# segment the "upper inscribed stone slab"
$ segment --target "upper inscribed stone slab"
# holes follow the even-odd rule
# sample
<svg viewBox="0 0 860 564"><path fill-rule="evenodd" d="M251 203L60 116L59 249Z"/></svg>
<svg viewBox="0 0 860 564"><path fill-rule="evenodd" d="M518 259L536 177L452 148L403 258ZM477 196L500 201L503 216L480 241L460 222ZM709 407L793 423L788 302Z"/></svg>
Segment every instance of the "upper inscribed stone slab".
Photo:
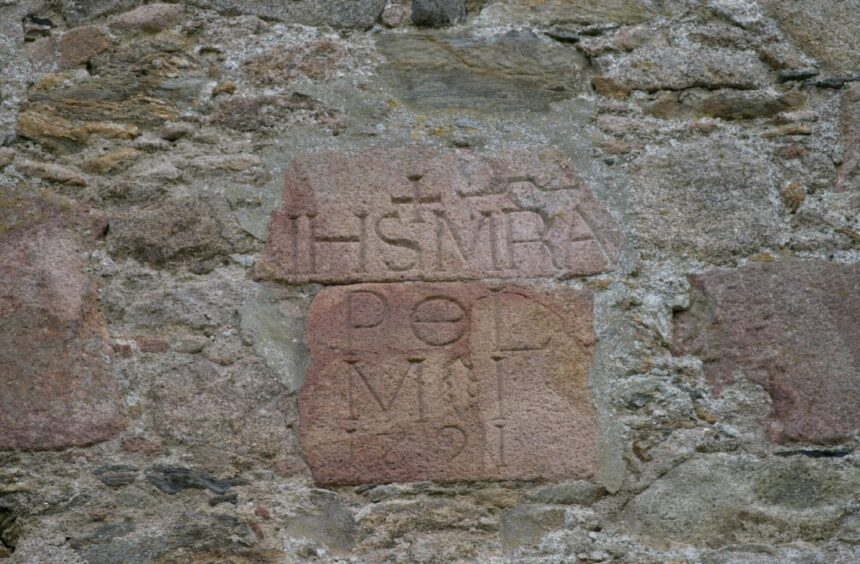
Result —
<svg viewBox="0 0 860 564"><path fill-rule="evenodd" d="M352 154L337 152L319 153L296 159L286 176L282 207L272 215L266 252L255 273L259 278L281 280L292 283L343 283L381 281L437 281L491 278L538 277L566 278L596 274L613 268L620 252L621 235L613 219L596 200L565 157L557 151L522 151L502 153L489 157L462 150L440 152L429 148L414 147L391 150L375 150Z"/></svg>

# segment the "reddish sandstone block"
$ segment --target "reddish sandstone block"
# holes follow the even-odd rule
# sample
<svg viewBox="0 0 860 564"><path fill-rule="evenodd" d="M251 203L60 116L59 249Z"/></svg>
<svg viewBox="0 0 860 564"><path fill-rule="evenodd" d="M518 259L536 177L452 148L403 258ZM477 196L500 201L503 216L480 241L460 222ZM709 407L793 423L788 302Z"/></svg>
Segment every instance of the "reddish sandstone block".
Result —
<svg viewBox="0 0 860 564"><path fill-rule="evenodd" d="M153 33L160 31L174 24L184 12L182 4L153 3L140 6L132 10L110 18L109 25L112 29L127 30L140 30Z"/></svg>
<svg viewBox="0 0 860 564"><path fill-rule="evenodd" d="M595 470L596 418L587 379L594 341L591 296L566 288L543 292L512 286L495 288L481 283L421 283L417 284L372 284L326 288L314 299L310 311L307 337L312 363L299 398L301 448L316 480L324 484L350 484L421 480L546 479L589 477Z"/></svg>
<svg viewBox="0 0 860 564"><path fill-rule="evenodd" d="M58 64L57 45L57 41L55 37L45 37L36 41L25 43L24 48L29 61L35 66L36 70L44 72L56 70Z"/></svg>
<svg viewBox="0 0 860 564"><path fill-rule="evenodd" d="M110 41L107 35L99 28L95 26L83 26L69 30L60 37L57 43L58 47L59 63L61 69L73 68L85 63L98 54L104 51L110 47Z"/></svg>
<svg viewBox="0 0 860 564"><path fill-rule="evenodd" d="M58 68L62 70L74 68L87 62L92 58L110 47L110 41L107 35L95 26L82 26L70 30L58 37L47 37L25 44L25 51L30 61L41 71L49 71Z"/></svg>
<svg viewBox="0 0 860 564"><path fill-rule="evenodd" d="M860 427L860 266L818 261L783 260L771 263L751 264L735 270L713 270L690 278L695 293L691 308L676 317L673 352L694 354L702 358L706 375L718 391L740 374L762 385L774 401L772 411L764 423L769 437L776 442L799 441L826 443L848 438Z"/></svg>
<svg viewBox="0 0 860 564"><path fill-rule="evenodd" d="M337 152L319 153L297 159L286 176L282 207L272 215L266 252L256 272L258 277L298 283L315 282L331 283L410 280L434 281L522 277L569 277L595 274L613 268L620 252L621 236L616 225L561 153L554 151L517 151L482 157L467 150L437 151L429 148L411 147L349 154Z"/></svg>
<svg viewBox="0 0 860 564"><path fill-rule="evenodd" d="M81 253L94 234L104 229L104 216L89 213L68 202L9 196L0 199L0 449L42 450L90 444L108 439L122 429L125 423L118 392L110 370L110 349L97 302L96 285L84 271Z"/></svg>

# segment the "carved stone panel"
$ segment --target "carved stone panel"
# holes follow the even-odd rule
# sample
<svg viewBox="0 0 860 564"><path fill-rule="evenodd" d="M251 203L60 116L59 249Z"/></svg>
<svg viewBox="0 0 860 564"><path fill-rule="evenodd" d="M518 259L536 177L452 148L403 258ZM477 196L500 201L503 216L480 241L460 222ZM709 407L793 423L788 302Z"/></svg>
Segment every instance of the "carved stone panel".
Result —
<svg viewBox="0 0 860 564"><path fill-rule="evenodd" d="M522 151L480 156L465 150L441 152L427 148L413 147L393 150L376 150L353 154L339 152L319 153L297 159L286 176L282 207L272 215L266 252L256 272L257 277L297 283L340 283L414 280L435 281L525 277L565 278L599 273L613 268L620 252L621 235L613 219L599 204L563 155L556 151Z"/></svg>
<svg viewBox="0 0 860 564"><path fill-rule="evenodd" d="M307 337L312 363L299 399L301 447L316 480L323 484L350 484L421 480L548 479L589 477L595 471L595 414L587 379L594 341L590 295L567 288L541 292L517 286L495 286L479 283L419 283L415 284L368 284L327 288L318 294L311 305Z"/></svg>

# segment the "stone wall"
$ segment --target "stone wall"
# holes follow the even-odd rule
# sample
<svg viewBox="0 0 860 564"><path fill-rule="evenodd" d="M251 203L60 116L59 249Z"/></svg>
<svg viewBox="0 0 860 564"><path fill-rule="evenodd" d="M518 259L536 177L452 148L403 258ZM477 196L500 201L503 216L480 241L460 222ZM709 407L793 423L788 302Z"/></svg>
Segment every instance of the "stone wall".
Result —
<svg viewBox="0 0 860 564"><path fill-rule="evenodd" d="M846 563L860 561L860 146L860 2L853 0L201 0L152 4L137 0L0 0L0 562L665 562Z"/></svg>

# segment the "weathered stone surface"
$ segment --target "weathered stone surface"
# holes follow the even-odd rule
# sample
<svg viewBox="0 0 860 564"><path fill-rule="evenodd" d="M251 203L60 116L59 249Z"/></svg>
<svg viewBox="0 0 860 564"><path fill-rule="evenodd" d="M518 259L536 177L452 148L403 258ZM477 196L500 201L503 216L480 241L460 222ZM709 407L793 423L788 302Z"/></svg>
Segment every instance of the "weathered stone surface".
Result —
<svg viewBox="0 0 860 564"><path fill-rule="evenodd" d="M490 522L496 523L499 517L492 515L496 510L485 507L461 496L447 497L452 491L427 483L427 495L412 499L390 499L371 504L357 516L361 534L380 548L390 546L394 543L411 543L414 547L408 552L414 562L431 562L438 560L449 562L474 560L483 551L498 551L498 533L495 529L489 537L481 534ZM396 528L388 528L385 523L397 522ZM382 559L384 552L380 550L376 559ZM419 531L433 531L432 535L423 534Z"/></svg>
<svg viewBox="0 0 860 564"><path fill-rule="evenodd" d="M770 394L774 406L766 421L766 433L774 441L804 441L825 443L849 438L860 426L860 334L857 330L857 321L860 317L860 267L820 261L783 260L769 263L751 264L735 270L715 270L691 277L694 293L693 306L676 317L674 351L702 356L706 375L718 391L738 374L757 382Z"/></svg>
<svg viewBox="0 0 860 564"><path fill-rule="evenodd" d="M85 272L81 253L104 227L104 217L59 199L20 197L8 192L0 197L0 343L0 449L43 450L90 444L111 438L125 425L116 385L110 371L110 349L98 306L95 284Z"/></svg>
<svg viewBox="0 0 860 564"><path fill-rule="evenodd" d="M363 285L324 289L311 304L307 340L313 361L299 398L301 447L316 480L327 485L435 479L442 480L578 478L591 476L595 469L596 419L587 380L593 342L591 302L588 296L568 288L542 293L514 286L494 289L480 283L461 284Z"/></svg>
<svg viewBox="0 0 860 564"><path fill-rule="evenodd" d="M776 212L770 205L769 185L772 181L769 166L754 146L726 136L713 135L703 139L691 140L683 146L654 149L637 158L628 168L628 172L636 181L633 186L634 214L641 250L652 249L664 253L677 253L720 261L735 252L754 252L764 245L777 241L778 221Z"/></svg>
<svg viewBox="0 0 860 564"><path fill-rule="evenodd" d="M648 111L658 117L675 119L685 117L709 116L729 120L751 119L774 116L780 113L795 110L803 106L806 98L798 92L780 93L766 90L744 91L729 89L723 89L715 91L686 92L681 94L669 93L650 106Z"/></svg>
<svg viewBox="0 0 860 564"><path fill-rule="evenodd" d="M113 488L118 488L132 483L137 480L138 474L138 469L136 466L123 464L112 464L97 468L93 473L106 485Z"/></svg>
<svg viewBox="0 0 860 564"><path fill-rule="evenodd" d="M311 491L310 500L310 507L299 511L295 516L290 517L285 520L285 529L288 536L294 538L311 540L322 545L337 554L348 552L354 545L357 534L357 527L349 508L340 500L334 492L319 489Z"/></svg>
<svg viewBox="0 0 860 564"><path fill-rule="evenodd" d="M305 329L305 318L281 304L262 288L258 288L256 295L249 297L240 309L242 333L252 342L255 351L291 393L297 391L304 380L309 358L303 337Z"/></svg>
<svg viewBox="0 0 860 564"><path fill-rule="evenodd" d="M109 22L110 28L122 30L140 30L148 32L157 32L170 26L178 20L183 10L182 5L156 2L142 6L128 12L110 18Z"/></svg>
<svg viewBox="0 0 860 564"><path fill-rule="evenodd" d="M392 28L397 27L406 21L409 16L411 8L404 3L396 2L387 2L380 17L381 23L387 27Z"/></svg>
<svg viewBox="0 0 860 564"><path fill-rule="evenodd" d="M122 148L115 151L107 153L87 161L81 165L86 171L97 174L106 174L129 167L140 154L137 150L129 148Z"/></svg>
<svg viewBox="0 0 860 564"><path fill-rule="evenodd" d="M58 116L34 111L24 111L18 114L17 132L19 136L38 141L42 141L50 145L58 144L62 146L63 144L74 145L81 143L86 138L84 132L75 127L70 121L63 119Z"/></svg>
<svg viewBox="0 0 860 564"><path fill-rule="evenodd" d="M0 148L0 172L7 166L12 163L15 157L15 153L12 149L6 148Z"/></svg>
<svg viewBox="0 0 860 564"><path fill-rule="evenodd" d="M148 394L154 429L166 441L184 445L197 451L199 461L216 463L221 462L220 457L211 452L262 458L271 460L284 458L292 437L287 420L292 409L285 405L284 389L260 361L242 361L225 368L198 358L182 365L165 367Z"/></svg>
<svg viewBox="0 0 860 564"><path fill-rule="evenodd" d="M563 525L565 517L563 509L555 507L546 507L538 505L521 505L505 513L501 519L500 532L503 550L511 550L520 546L537 544L546 533L558 529Z"/></svg>
<svg viewBox="0 0 860 564"><path fill-rule="evenodd" d="M139 129L132 125L113 122L72 122L57 115L53 111L43 107L35 107L21 112L18 116L16 131L19 136L37 141L54 150L63 151L72 151L79 150L93 135L111 139L132 139L140 135Z"/></svg>
<svg viewBox="0 0 860 564"><path fill-rule="evenodd" d="M465 151L440 152L418 147L352 154L322 153L295 160L286 177L282 208L273 214L266 253L257 270L258 277L296 282L331 282L475 279L485 277L569 277L593 274L612 269L620 251L621 236L612 218L600 205L560 152L523 151L484 157Z"/></svg>
<svg viewBox="0 0 860 564"><path fill-rule="evenodd" d="M714 546L755 542L790 542L800 538L817 539L831 535L849 508L850 501L860 482L860 473L848 466L840 467L798 457L768 460L724 455L716 455L685 462L673 469L630 502L625 511L625 520L633 531L653 537Z"/></svg>
<svg viewBox="0 0 860 564"><path fill-rule="evenodd" d="M537 490L528 494L525 499L533 503L576 505L591 505L600 499L606 493L603 487L590 482L580 480L578 481L566 482L544 486Z"/></svg>
<svg viewBox="0 0 860 564"><path fill-rule="evenodd" d="M62 0L60 3L63 16L69 23L78 24L97 17L116 12L129 9L140 3L140 0Z"/></svg>
<svg viewBox="0 0 860 564"><path fill-rule="evenodd" d="M188 45L181 34L165 31L160 34L125 36L126 41L117 40L117 46L90 61L90 73L84 73L82 69L77 69L66 75L77 79L67 80L57 75L45 76L40 86L30 92L28 109L39 108L40 113L57 115L71 121L115 122L138 126L161 126L164 122L178 119L181 112L191 111L194 104L199 102L206 72L201 60L184 50Z"/></svg>
<svg viewBox="0 0 860 564"><path fill-rule="evenodd" d="M55 37L46 37L35 41L24 44L24 50L30 63L39 71L44 72L55 70L58 66L57 41Z"/></svg>
<svg viewBox="0 0 860 564"><path fill-rule="evenodd" d="M481 18L493 23L521 25L525 22L540 25L548 25L571 22L581 24L613 22L628 24L641 22L662 15L668 15L671 11L655 2L635 0L498 0L490 3L482 12Z"/></svg>
<svg viewBox="0 0 860 564"><path fill-rule="evenodd" d="M840 132L840 139L844 152L837 173L835 190L840 191L846 190L860 192L860 85L857 85L844 93L842 97L839 128Z"/></svg>
<svg viewBox="0 0 860 564"><path fill-rule="evenodd" d="M221 227L211 206L200 199L178 198L161 204L127 209L112 216L110 222L110 230L107 240L109 250L118 257L131 256L140 261L159 265L183 262L189 264L192 269L199 272L211 270L220 255L226 253L229 247L221 235Z"/></svg>
<svg viewBox="0 0 860 564"><path fill-rule="evenodd" d="M78 242L73 214L65 214L58 232L78 245L83 269L99 284L98 301L113 350L110 373L120 386L128 430L103 443L34 453L0 449L0 562L148 563L187 562L701 562L705 564L860 563L857 433L837 443L773 443L762 429L775 401L744 366L715 394L704 371L721 360L702 354L671 354L674 314L699 303L684 274L794 257L851 264L860 260L860 155L857 68L844 55L857 49L849 0L829 17L802 19L834 1L779 1L795 20L774 19L770 0L466 0L467 19L441 29L412 24L412 0L385 0L381 20L370 10L357 30L323 25L372 5L359 0L0 0L0 203L15 185L73 195L112 218L104 242ZM453 285L516 283L549 294L560 286L594 291L594 332L600 336L587 373L597 418L596 469L591 477L397 482L319 490L301 454L298 399L311 358L305 343L309 306L322 286L254 280L290 161L313 150L376 151L378 162L414 143L439 153L509 161L513 151L559 148L629 237L615 270L571 281L560 275L462 278L461 249L475 260L489 232L488 218L471 251L481 209L458 206L465 223L443 225L442 242ZM416 400L416 367L391 355L455 347L424 345L408 325L357 363L392 415L391 429ZM817 367L788 355L815 353L837 363L843 341L828 336L835 319L809 315L821 328L761 329L779 336L758 348L781 354L772 385ZM84 25L105 34L109 47L70 69L59 69L58 43L64 33ZM400 216L382 221L381 233L405 238L426 231L430 266L435 266L436 216L429 210L419 225L408 202L386 207ZM356 372L348 372L359 405L385 424L383 410ZM414 255L408 248L380 242L370 222L368 232L388 261L400 267ZM364 185L340 189L326 176L313 189L359 203ZM548 373L523 360L503 359L504 377ZM360 233L356 220L321 223L322 236ZM354 261L356 245L326 242L333 260ZM477 417L490 456L500 429ZM810 419L827 399L803 387ZM470 348L474 375L497 362ZM544 247L518 245L527 260L545 260ZM458 445L453 429L436 442L424 441L432 449ZM15 212L35 232L51 220ZM25 52L41 49L45 66L30 64ZM419 286L443 281L385 280L392 285ZM451 169L481 181L477 166ZM529 207L548 222L555 216L528 200ZM134 19L159 7L166 19ZM219 495L232 477L249 482ZM10 350L6 333L0 333L0 357ZM24 286L40 292L46 274ZM796 332L811 342L788 348ZM809 30L808 38L788 33L789 27ZM65 276L63 264L51 265L51 275ZM421 378L434 375L428 355Z"/></svg>
<svg viewBox="0 0 860 564"><path fill-rule="evenodd" d="M754 52L729 49L709 49L700 46L656 47L634 51L631 55L611 60L605 74L633 89L651 92L662 90L680 90L696 87L715 89L719 88L752 89L764 86L769 69L758 58Z"/></svg>
<svg viewBox="0 0 860 564"><path fill-rule="evenodd" d="M26 97L26 89L32 81L32 68L24 49L24 28L21 24L29 5L18 2L0 2L0 63L3 69L2 74L3 78L0 83L0 144L6 144L12 140L18 107Z"/></svg>
<svg viewBox="0 0 860 564"><path fill-rule="evenodd" d="M198 6L215 9L223 12L255 15L263 18L308 25L329 25L334 27L357 28L370 28L377 20L386 4L385 0L294 0L287 2L280 0L193 0L192 3Z"/></svg>
<svg viewBox="0 0 860 564"><path fill-rule="evenodd" d="M117 322L122 324L124 334L155 334L164 330L165 326L186 328L194 334L189 345L194 353L202 348L200 339L208 343L207 335L215 334L219 328L229 325L236 315L236 309L242 302L243 286L227 274L217 272L212 275L175 279L164 277L156 279L147 277L127 279L114 279L104 286L103 295L105 309L110 311ZM178 342L173 342L170 347L183 346Z"/></svg>
<svg viewBox="0 0 860 564"><path fill-rule="evenodd" d="M256 551L249 548L250 540L255 537L246 521L221 512L170 511L165 509L164 496L157 496L162 510L142 519L127 518L89 527L92 531L70 540L69 545L74 548L73 558L59 560L52 554L28 554L30 561L44 561L79 564L84 562L91 563L121 562L131 564L144 564L148 562L209 562L218 560L232 562L269 562L283 560L284 554L277 551Z"/></svg>
<svg viewBox="0 0 860 564"><path fill-rule="evenodd" d="M600 95L622 100L629 98L631 92L630 88L616 80L600 76L592 77L591 84L595 92Z"/></svg>
<svg viewBox="0 0 860 564"><path fill-rule="evenodd" d="M241 131L274 130L282 123L289 120L294 113L309 113L319 123L337 131L342 126L338 111L327 108L317 100L300 94L294 94L288 97L282 96L258 96L247 98L232 97L218 103L218 108L213 115L213 121L218 124ZM268 62L277 65L277 55L273 53L274 58Z"/></svg>
<svg viewBox="0 0 860 564"><path fill-rule="evenodd" d="M760 8L755 0L709 0L707 4L709 9L716 14L725 18L739 26L746 28L752 28L762 21L763 16Z"/></svg>
<svg viewBox="0 0 860 564"><path fill-rule="evenodd" d="M860 45L857 40L860 35L860 18L856 17L860 9L860 0L818 0L814 2L803 2L795 0L760 0L759 3L767 15L775 19L781 28L794 42L799 47L834 72L854 73L860 66Z"/></svg>
<svg viewBox="0 0 860 564"><path fill-rule="evenodd" d="M297 45L277 46L245 62L242 67L243 75L257 86L280 86L302 76L315 80L331 79L347 55L347 48L342 44L325 37Z"/></svg>
<svg viewBox="0 0 860 564"><path fill-rule="evenodd" d="M466 13L466 5L465 0L412 0L412 22L419 26L437 27L461 22L465 19Z"/></svg>
<svg viewBox="0 0 860 564"><path fill-rule="evenodd" d="M551 103L569 98L585 89L582 80L587 61L573 45L558 42L530 31L513 31L501 33L425 32L412 35L385 33L377 37L377 45L388 61L379 70L380 75L406 104L422 110L436 110L467 109L486 113L531 111L548 112Z"/></svg>
<svg viewBox="0 0 860 564"><path fill-rule="evenodd" d="M86 181L78 172L71 168L62 165L26 160L21 160L16 163L16 168L23 174L43 179L48 181L77 186L86 186Z"/></svg>

